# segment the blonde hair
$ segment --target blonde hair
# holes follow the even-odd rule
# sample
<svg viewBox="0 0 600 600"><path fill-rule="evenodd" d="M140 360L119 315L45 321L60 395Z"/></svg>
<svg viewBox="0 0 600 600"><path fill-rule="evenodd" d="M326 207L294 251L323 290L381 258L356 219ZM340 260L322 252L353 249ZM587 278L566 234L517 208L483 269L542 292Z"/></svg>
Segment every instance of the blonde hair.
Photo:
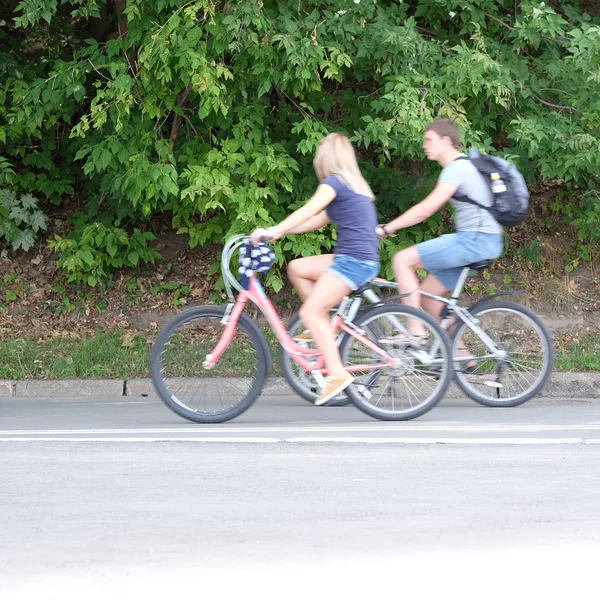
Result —
<svg viewBox="0 0 600 600"><path fill-rule="evenodd" d="M358 194L366 196L374 201L375 197L369 185L361 174L352 145L347 137L338 133L332 133L321 139L315 153L314 168L319 182L332 175L339 176L348 187Z"/></svg>

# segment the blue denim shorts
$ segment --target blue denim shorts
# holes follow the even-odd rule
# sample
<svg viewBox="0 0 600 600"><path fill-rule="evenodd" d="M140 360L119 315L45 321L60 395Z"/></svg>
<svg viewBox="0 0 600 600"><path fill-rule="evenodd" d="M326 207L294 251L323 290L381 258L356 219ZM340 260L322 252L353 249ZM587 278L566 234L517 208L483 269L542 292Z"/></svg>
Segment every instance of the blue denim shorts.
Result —
<svg viewBox="0 0 600 600"><path fill-rule="evenodd" d="M333 263L326 271L339 279L346 285L354 291L375 277L379 272L379 262L375 261L361 260L345 254L335 254Z"/></svg>
<svg viewBox="0 0 600 600"><path fill-rule="evenodd" d="M455 287L464 266L479 261L498 258L502 254L503 248L503 235L469 231L443 235L437 238L420 243L415 246L425 270L437 277L448 291Z"/></svg>

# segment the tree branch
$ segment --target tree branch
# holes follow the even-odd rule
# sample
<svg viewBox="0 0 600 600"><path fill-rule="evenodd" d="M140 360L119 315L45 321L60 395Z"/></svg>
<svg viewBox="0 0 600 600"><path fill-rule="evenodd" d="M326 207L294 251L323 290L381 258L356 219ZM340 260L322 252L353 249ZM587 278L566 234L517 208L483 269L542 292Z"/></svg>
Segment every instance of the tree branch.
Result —
<svg viewBox="0 0 600 600"><path fill-rule="evenodd" d="M543 91L553 91L562 93L572 97L575 95L565 90L554 88L539 88Z"/></svg>
<svg viewBox="0 0 600 600"><path fill-rule="evenodd" d="M578 111L575 107L569 106L562 106L551 103L541 98L534 94L533 93L533 97L539 102L555 110L561 111L566 110L564 111L578 112Z"/></svg>
<svg viewBox="0 0 600 600"><path fill-rule="evenodd" d="M505 23L500 19L486 12L487 13L484 13L486 17L497 22L512 31L516 30L515 29L515 28Z"/></svg>
<svg viewBox="0 0 600 600"><path fill-rule="evenodd" d="M500 19L486 12L485 11L485 16L492 20L497 22L512 31L516 31L516 28L507 24ZM567 40L564 38L552 38L542 35L541 37L542 39L556 43L560 45L564 44Z"/></svg>
<svg viewBox="0 0 600 600"><path fill-rule="evenodd" d="M176 113L172 124L171 131L169 139L169 145L172 151L174 148L175 144L181 124L182 120L182 116ZM192 84L190 83L184 91L180 93L177 101L177 105L183 110L184 107L187 102L190 93L192 89Z"/></svg>

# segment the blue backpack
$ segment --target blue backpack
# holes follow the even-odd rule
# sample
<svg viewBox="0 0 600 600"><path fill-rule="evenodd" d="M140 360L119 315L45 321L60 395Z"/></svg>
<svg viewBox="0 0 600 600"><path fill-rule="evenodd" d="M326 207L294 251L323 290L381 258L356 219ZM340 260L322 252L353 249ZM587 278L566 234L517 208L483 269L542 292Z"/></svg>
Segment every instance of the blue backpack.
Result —
<svg viewBox="0 0 600 600"><path fill-rule="evenodd" d="M475 148L469 148L469 157L459 157L458 159L470 160L484 178L490 187L493 199L492 205L488 207L466 196L454 196L454 199L476 205L487 210L500 225L509 228L518 225L525 220L528 211L529 193L524 178L515 165L504 159L482 154Z"/></svg>

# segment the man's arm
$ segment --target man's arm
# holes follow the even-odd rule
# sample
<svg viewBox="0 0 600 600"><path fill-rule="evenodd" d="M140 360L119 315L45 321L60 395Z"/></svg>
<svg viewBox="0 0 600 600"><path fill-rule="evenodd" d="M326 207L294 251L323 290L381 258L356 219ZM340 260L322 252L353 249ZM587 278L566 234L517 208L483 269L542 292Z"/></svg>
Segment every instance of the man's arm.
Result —
<svg viewBox="0 0 600 600"><path fill-rule="evenodd" d="M408 210L400 216L382 227L385 235L390 235L398 230L412 226L422 222L438 211L454 194L459 187L446 183L438 183L431 193L422 201Z"/></svg>

